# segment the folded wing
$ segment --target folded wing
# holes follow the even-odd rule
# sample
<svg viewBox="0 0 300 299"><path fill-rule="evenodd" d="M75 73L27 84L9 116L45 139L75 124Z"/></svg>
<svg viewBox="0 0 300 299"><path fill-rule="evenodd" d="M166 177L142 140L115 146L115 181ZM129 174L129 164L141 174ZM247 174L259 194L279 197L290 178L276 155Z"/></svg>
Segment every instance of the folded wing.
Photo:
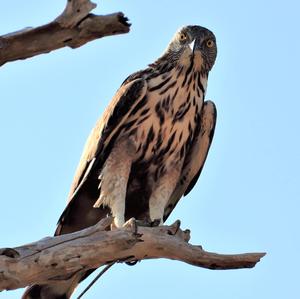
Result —
<svg viewBox="0 0 300 299"><path fill-rule="evenodd" d="M183 195L187 195L192 189L196 183L201 173L213 138L216 121L217 114L215 104L210 101L206 101L203 106L200 121L200 129L198 134L195 138L192 146L190 150L187 154L184 163L180 179L169 201L165 210L164 217L164 221L168 218L170 214L173 210L180 199Z"/></svg>

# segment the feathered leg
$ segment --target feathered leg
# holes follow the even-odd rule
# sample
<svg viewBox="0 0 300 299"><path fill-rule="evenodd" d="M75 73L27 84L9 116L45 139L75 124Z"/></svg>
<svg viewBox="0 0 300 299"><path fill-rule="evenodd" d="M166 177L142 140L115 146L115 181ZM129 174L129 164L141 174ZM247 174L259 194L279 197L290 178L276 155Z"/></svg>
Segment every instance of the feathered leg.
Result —
<svg viewBox="0 0 300 299"><path fill-rule="evenodd" d="M114 146L103 168L99 177L100 182L99 187L101 189L99 199L94 203L94 208L99 208L101 205L110 207L114 220L115 227L121 227L125 221L125 204L127 185L132 163L134 157L136 153L136 148L134 142L130 138L124 139L118 141Z"/></svg>
<svg viewBox="0 0 300 299"><path fill-rule="evenodd" d="M158 222L157 224L159 225L163 224L163 219L165 208L177 184L181 172L182 162L172 166L162 177L160 177L151 195L149 202L149 210L150 220L155 223Z"/></svg>

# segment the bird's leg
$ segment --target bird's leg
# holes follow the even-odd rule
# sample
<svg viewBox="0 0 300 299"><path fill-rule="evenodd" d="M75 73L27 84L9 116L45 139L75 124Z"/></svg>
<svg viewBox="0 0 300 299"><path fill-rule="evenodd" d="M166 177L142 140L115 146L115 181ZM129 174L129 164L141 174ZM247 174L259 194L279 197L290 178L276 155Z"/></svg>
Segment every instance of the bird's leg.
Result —
<svg viewBox="0 0 300 299"><path fill-rule="evenodd" d="M149 208L150 220L153 226L158 225L162 225L163 223L164 210L177 184L181 171L181 165L176 165L170 168L170 170L166 172L163 176L159 178L155 187L151 195L149 202Z"/></svg>
<svg viewBox="0 0 300 299"><path fill-rule="evenodd" d="M129 138L117 141L106 161L99 177L100 183L99 188L101 189L99 198L94 205L95 209L102 205L110 207L114 221L114 225L121 228L125 221L124 217L125 215L125 203L127 184L131 168L133 158L136 152L135 145L133 141Z"/></svg>

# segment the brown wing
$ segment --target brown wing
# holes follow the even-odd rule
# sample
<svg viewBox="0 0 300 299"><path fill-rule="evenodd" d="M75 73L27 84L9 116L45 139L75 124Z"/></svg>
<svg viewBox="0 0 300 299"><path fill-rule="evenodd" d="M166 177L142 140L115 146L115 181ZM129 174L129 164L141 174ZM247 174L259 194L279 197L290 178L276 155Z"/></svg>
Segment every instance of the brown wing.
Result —
<svg viewBox="0 0 300 299"><path fill-rule="evenodd" d="M186 157L180 179L171 197L165 210L164 221L168 218L170 214L173 210L180 199L183 195L187 195L192 189L196 183L200 175L206 159L213 138L216 121L216 108L213 102L209 101L205 101L203 106L200 121L201 121L199 134L195 139L191 148L189 152Z"/></svg>
<svg viewBox="0 0 300 299"><path fill-rule="evenodd" d="M68 233L79 230L92 225L96 223L108 214L110 210L101 208L97 209L93 208L93 205L99 197L99 181L98 177L103 164L112 148L115 141L118 137L124 126L128 125L127 119L130 112L143 102L147 88L144 79L136 79L121 86L102 116L96 124L87 141L72 183L67 206L59 219L55 235Z"/></svg>
<svg viewBox="0 0 300 299"><path fill-rule="evenodd" d="M95 224L109 212L108 209L96 209L92 207L98 197L99 193L98 187L99 183L98 175L103 163L108 155L112 147L114 142L121 132L122 126L126 125L130 125L127 120L130 112L143 104L143 98L145 98L146 89L146 85L143 79L137 79L136 77L125 82L118 91L102 117L97 123L95 127L92 131L87 141L75 175L71 189L67 206L59 220L55 235L63 234L73 232ZM22 298L24 299L37 298L68 298L78 283L94 271L94 268L86 271L76 273L68 280L55 281L52 283L44 285L33 285L27 289Z"/></svg>

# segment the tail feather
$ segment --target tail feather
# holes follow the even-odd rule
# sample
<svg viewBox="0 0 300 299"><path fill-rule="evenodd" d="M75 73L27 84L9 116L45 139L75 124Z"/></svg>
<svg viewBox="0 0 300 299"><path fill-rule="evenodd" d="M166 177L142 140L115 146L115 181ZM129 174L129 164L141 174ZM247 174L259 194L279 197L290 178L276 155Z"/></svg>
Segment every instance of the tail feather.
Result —
<svg viewBox="0 0 300 299"><path fill-rule="evenodd" d="M56 230L55 235L60 235L74 232L95 224L109 213L109 209L100 208L98 209L93 208L93 204L97 200L94 198L83 189L76 197L66 208ZM83 272L77 273L68 279L56 281L52 283L32 285L28 287L22 297L22 299L69 299L74 291L77 285L96 269L90 269Z"/></svg>
<svg viewBox="0 0 300 299"><path fill-rule="evenodd" d="M57 284L56 283L54 287L48 284L46 285L33 285L27 288L22 297L22 299L68 299L71 297L67 295L69 290L65 290L59 289Z"/></svg>
<svg viewBox="0 0 300 299"><path fill-rule="evenodd" d="M81 280L87 276L85 272L83 273L77 273L67 280L57 281L52 284L48 284L50 283L38 285L38 284L30 286L27 288L21 299L69 299L77 286ZM86 271L90 274L92 271Z"/></svg>

